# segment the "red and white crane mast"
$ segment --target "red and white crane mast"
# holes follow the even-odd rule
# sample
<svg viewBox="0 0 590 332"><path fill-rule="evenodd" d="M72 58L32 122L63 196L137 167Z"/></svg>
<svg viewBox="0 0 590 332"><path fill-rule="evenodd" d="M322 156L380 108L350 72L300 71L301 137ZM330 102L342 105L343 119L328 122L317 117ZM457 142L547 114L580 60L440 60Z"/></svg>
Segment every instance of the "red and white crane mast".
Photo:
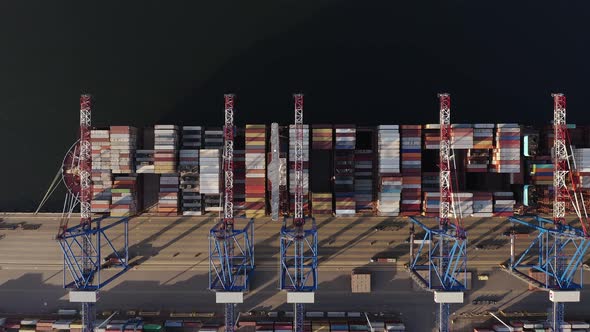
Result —
<svg viewBox="0 0 590 332"><path fill-rule="evenodd" d="M304 134L303 125L303 94L295 94L294 97L295 131L296 135L295 146L295 178L296 186L295 184L294 221L295 226L302 226L305 222L303 202L303 138Z"/></svg>
<svg viewBox="0 0 590 332"><path fill-rule="evenodd" d="M234 134L234 101L235 95L231 94L225 94L225 105L224 140L224 144L223 167L225 178L223 219L226 230L232 230L234 225L233 202L233 172L234 164L233 166Z"/></svg>
<svg viewBox="0 0 590 332"><path fill-rule="evenodd" d="M555 191L553 207L553 219L556 226L565 224L566 202L570 200L570 196L568 187L566 181L569 169L568 164L567 139L566 106L566 96L560 93L552 94L554 101L554 180L553 178Z"/></svg>
<svg viewBox="0 0 590 332"><path fill-rule="evenodd" d="M450 94L439 94L440 112L440 147L439 156L440 178L440 197L439 220L440 225L444 227L448 226L450 213L452 206L452 197L450 163L451 155L451 134L450 111Z"/></svg>

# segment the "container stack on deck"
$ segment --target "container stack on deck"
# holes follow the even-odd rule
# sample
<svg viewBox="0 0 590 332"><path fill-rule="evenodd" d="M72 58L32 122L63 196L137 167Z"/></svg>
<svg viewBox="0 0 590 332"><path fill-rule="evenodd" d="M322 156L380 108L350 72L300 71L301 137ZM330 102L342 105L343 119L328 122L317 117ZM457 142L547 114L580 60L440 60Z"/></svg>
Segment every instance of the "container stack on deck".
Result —
<svg viewBox="0 0 590 332"><path fill-rule="evenodd" d="M315 216L327 216L332 215L332 193L311 193L312 199L312 214L315 218Z"/></svg>
<svg viewBox="0 0 590 332"><path fill-rule="evenodd" d="M134 161L137 144L137 129L129 126L110 126L111 168L113 174L129 174L127 175L114 175L114 182L111 190L112 194L112 199L110 207L111 212L111 216L119 217L126 216L132 216L136 214L138 209L137 188L137 177L131 174L135 172Z"/></svg>
<svg viewBox="0 0 590 332"><path fill-rule="evenodd" d="M402 183L402 192L401 213L404 215L420 215L422 193L421 184L421 135L422 131L420 125L401 125L401 170L403 178Z"/></svg>
<svg viewBox="0 0 590 332"><path fill-rule="evenodd" d="M309 125L304 123L303 128L303 198L304 214L309 216L309 159L310 153L309 149L310 135ZM291 211L294 211L294 197L296 184L295 181L295 149L296 133L294 125L289 125L289 181L290 207Z"/></svg>
<svg viewBox="0 0 590 332"><path fill-rule="evenodd" d="M93 183L92 190L91 211L94 213L108 213L110 206L112 194L111 193L112 182L110 162L110 143L109 130L91 130L91 138L92 168L91 179Z"/></svg>
<svg viewBox="0 0 590 332"><path fill-rule="evenodd" d="M373 169L374 155L372 150L355 150L355 155L354 190L355 194L354 198L356 207L356 213L373 213Z"/></svg>
<svg viewBox="0 0 590 332"><path fill-rule="evenodd" d="M179 163L180 185L182 201L181 205L182 215L202 215L201 196L199 186L199 150L201 146L202 131L200 126L183 126L182 132L181 148L179 152Z"/></svg>
<svg viewBox="0 0 590 332"><path fill-rule="evenodd" d="M312 149L327 150L332 150L332 139L333 131L331 125L312 125Z"/></svg>
<svg viewBox="0 0 590 332"><path fill-rule="evenodd" d="M161 216L171 216L178 215L179 187L179 179L177 169L177 155L178 133L178 127L174 125L156 125L154 128L154 173L161 174L159 184L158 202L157 213Z"/></svg>
<svg viewBox="0 0 590 332"><path fill-rule="evenodd" d="M204 131L204 147L208 149L212 149L216 148L219 149L223 149L223 130L217 129L208 129Z"/></svg>
<svg viewBox="0 0 590 332"><path fill-rule="evenodd" d="M583 173L590 174L590 148L576 148L578 149L574 149L574 156L578 172Z"/></svg>
<svg viewBox="0 0 590 332"><path fill-rule="evenodd" d="M554 165L551 163L534 163L530 165L530 174L534 185L553 186L553 171Z"/></svg>
<svg viewBox="0 0 590 332"><path fill-rule="evenodd" d="M490 167L490 172L503 173L520 173L520 157L521 153L520 148L520 127L516 124L498 124L496 131L495 149L492 158L492 164Z"/></svg>
<svg viewBox="0 0 590 332"><path fill-rule="evenodd" d="M174 125L156 125L154 131L154 150L155 154L154 169L156 174L171 174L177 172L177 150L176 152L178 141L178 127Z"/></svg>
<svg viewBox="0 0 590 332"><path fill-rule="evenodd" d="M320 179L314 177L314 172L311 173L310 184L310 189L316 191L311 193L312 212L312 216L333 215L333 196L332 192L324 192L332 188L333 183L331 178L332 174L331 171L326 172L326 169L331 169L333 165L331 163L333 152L333 130L332 125L312 125L311 164L312 169L321 168ZM319 185L313 187L314 183Z"/></svg>
<svg viewBox="0 0 590 332"><path fill-rule="evenodd" d="M246 124L245 143L245 193L246 197L245 210L246 217L251 218L255 218L264 216L266 207L265 194L266 163L265 158L266 148L266 125Z"/></svg>
<svg viewBox="0 0 590 332"><path fill-rule="evenodd" d="M355 168L354 159L354 151L356 143L356 128L349 126L335 126L335 146L334 169L335 179L334 183L335 199L335 214L338 216L350 216L355 214L354 189L354 172Z"/></svg>
<svg viewBox="0 0 590 332"><path fill-rule="evenodd" d="M120 176L115 175L114 182L112 189L112 202L110 208L111 212L111 216L116 217L132 216L136 214L138 205L137 198L137 176Z"/></svg>
<svg viewBox="0 0 590 332"><path fill-rule="evenodd" d="M494 124L475 124L473 131L473 148L468 150L466 170L468 172L487 172L489 167L491 151L493 148L493 132Z"/></svg>
<svg viewBox="0 0 590 332"><path fill-rule="evenodd" d="M590 189L590 149L586 148L579 148L574 150L574 155L578 171L580 176L579 181L581 189ZM589 204L590 202L586 201L586 204Z"/></svg>
<svg viewBox="0 0 590 332"><path fill-rule="evenodd" d="M204 208L205 212L217 212L221 210L219 203L219 197L221 190L221 149L201 149L199 153L199 165L200 169L199 178L200 193L205 195L205 204Z"/></svg>
<svg viewBox="0 0 590 332"><path fill-rule="evenodd" d="M399 215L400 207L402 184L402 178L400 172L400 137L398 125L382 125L378 127L378 176L379 181L378 204L378 214L382 216L395 216Z"/></svg>
<svg viewBox="0 0 590 332"><path fill-rule="evenodd" d="M136 150L135 160L136 168L136 173L140 174L147 173L155 173L155 157L154 159L155 154L155 150L147 150L143 149L141 150Z"/></svg>
<svg viewBox="0 0 590 332"><path fill-rule="evenodd" d="M222 184L224 180L222 169L223 145L223 131L219 128L210 128L204 131L204 149L215 149L219 150L219 158L220 162L219 167L219 176L218 176L220 183L219 189L222 190L223 188ZM204 208L205 212L217 212L221 210L222 196L219 191L216 193L210 193L202 196Z"/></svg>
<svg viewBox="0 0 590 332"><path fill-rule="evenodd" d="M473 138L474 131L471 124L453 124L451 132L451 149L472 149L474 144L474 136Z"/></svg>
<svg viewBox="0 0 590 332"><path fill-rule="evenodd" d="M458 193L453 193L454 197L455 205L455 213L458 215L455 217L468 217L473 214L473 193L465 192L460 192Z"/></svg>
<svg viewBox="0 0 590 332"><path fill-rule="evenodd" d="M130 174L135 172L134 162L135 152L137 145L137 129L129 126L110 126L110 145L111 151L110 153L111 163L112 174Z"/></svg>
<svg viewBox="0 0 590 332"><path fill-rule="evenodd" d="M160 177L160 187L158 199L158 206L157 211L159 216L174 216L178 215L179 189L179 178L177 174L162 174Z"/></svg>
<svg viewBox="0 0 590 332"><path fill-rule="evenodd" d="M435 217L439 215L440 197L440 193L438 192L425 192L424 194L423 207L423 213L421 213L425 216L431 217Z"/></svg>
<svg viewBox="0 0 590 332"><path fill-rule="evenodd" d="M514 198L514 194L511 192L494 192L493 197L494 195L494 216L500 217L509 216L513 216L515 202Z"/></svg>
<svg viewBox="0 0 590 332"><path fill-rule="evenodd" d="M438 172L423 172L422 175L422 188L423 192L439 192L440 180L440 173Z"/></svg>
<svg viewBox="0 0 590 332"><path fill-rule="evenodd" d="M435 149L440 149L440 124L425 124L424 127L423 138L424 136L424 148L428 150Z"/></svg>
<svg viewBox="0 0 590 332"><path fill-rule="evenodd" d="M234 180L233 184L234 188L234 216L245 216L246 202L245 185L246 181L245 178L246 174L245 165L245 150L234 150Z"/></svg>
<svg viewBox="0 0 590 332"><path fill-rule="evenodd" d="M453 198L454 202L455 210L451 209L449 217L454 217L456 212L456 217L468 217L473 214L473 194L465 192L461 192L457 193L453 193ZM434 217L439 216L440 198L440 192L424 192L423 211L423 216Z"/></svg>
<svg viewBox="0 0 590 332"><path fill-rule="evenodd" d="M473 195L473 208L472 206L473 211L472 216L477 217L493 217L493 194L490 192L474 192Z"/></svg>

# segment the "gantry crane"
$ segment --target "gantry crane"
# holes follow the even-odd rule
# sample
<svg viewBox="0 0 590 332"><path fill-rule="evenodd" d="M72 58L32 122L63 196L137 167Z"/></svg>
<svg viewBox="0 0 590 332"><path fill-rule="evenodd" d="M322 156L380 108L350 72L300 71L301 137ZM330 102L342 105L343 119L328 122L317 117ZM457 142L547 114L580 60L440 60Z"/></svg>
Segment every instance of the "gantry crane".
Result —
<svg viewBox="0 0 590 332"><path fill-rule="evenodd" d="M580 190L573 150L570 143L566 120L566 96L560 93L552 94L554 102L554 118L553 122L554 134L554 165L553 184L554 188L553 221L537 216L526 218L509 217L510 222L521 224L536 230L538 234L525 251L516 258L514 253L515 235L511 234L511 257L508 271L515 276L526 282L549 292L549 298L552 303L552 309L549 316L549 323L553 331L562 331L562 324L564 320L564 302L580 302L580 290L583 285L583 259L590 245L588 229L588 216L583 197ZM570 203L576 213L580 226L576 227L566 224L566 203ZM526 269L531 269L544 273L544 280L536 280L528 275Z"/></svg>
<svg viewBox="0 0 590 332"><path fill-rule="evenodd" d="M94 327L95 313L95 304L98 299L99 290L128 270L128 218L106 218L92 219L91 210L92 188L91 175L92 167L90 134L91 126L91 113L92 101L90 95L83 94L80 99L80 138L78 146L70 156L72 166L65 172L70 175L63 178L70 179L70 184L66 183L68 190L58 233L56 237L64 256L64 287L70 289L69 296L70 302L81 303L81 317L84 332L92 332ZM103 282L100 276L103 246L107 246L113 251L110 255L110 266L121 269ZM107 235L106 231L118 225L124 225L123 237L124 247L121 251L117 251L113 243ZM80 205L80 222L77 226L68 227L68 221L78 200Z"/></svg>
<svg viewBox="0 0 590 332"><path fill-rule="evenodd" d="M237 303L243 303L243 293L249 289L249 278L254 269L254 248L253 244L254 236L254 220L250 219L243 229L236 230L233 206L233 160L234 134L235 130L234 123L234 106L235 96L231 94L225 94L224 113L225 117L224 132L223 164L224 184L223 214L217 224L210 230L209 239L209 289L216 291L216 303L224 303L225 327L226 331L233 332L235 328L235 314L234 310Z"/></svg>
<svg viewBox="0 0 590 332"><path fill-rule="evenodd" d="M318 238L316 223L314 218L310 218L312 223L306 223L306 217L304 213L303 191L304 187L303 180L303 140L304 136L303 121L303 94L294 94L295 132L295 149L294 157L295 183L294 214L292 223L288 223L287 217L284 218L281 230L280 243L281 258L280 263L280 289L287 291L287 303L294 303L294 332L303 332L304 308L304 303L314 303L314 293L317 288Z"/></svg>
<svg viewBox="0 0 590 332"><path fill-rule="evenodd" d="M439 304L437 323L439 332L448 332L450 328L449 323L450 303L462 303L467 277L467 235L462 223L461 208L455 209L456 198L453 194L453 178L451 173L452 167L455 163L451 142L450 103L450 94L438 94L440 106L440 149L439 154L440 182L439 229L431 228L414 217L409 217L412 224L410 238L410 255L411 259L409 267L411 277L424 288L434 292L434 301ZM421 227L426 233L417 251L414 253L414 234L413 230L415 225ZM450 224L451 218L455 222Z"/></svg>

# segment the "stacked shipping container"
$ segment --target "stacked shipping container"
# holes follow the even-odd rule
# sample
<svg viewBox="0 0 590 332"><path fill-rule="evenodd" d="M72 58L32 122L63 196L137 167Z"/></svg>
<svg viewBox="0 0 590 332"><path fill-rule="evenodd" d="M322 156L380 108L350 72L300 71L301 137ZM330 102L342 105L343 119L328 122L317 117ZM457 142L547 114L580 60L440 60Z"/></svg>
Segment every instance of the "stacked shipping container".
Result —
<svg viewBox="0 0 590 332"><path fill-rule="evenodd" d="M182 133L181 148L179 152L179 161L180 185L182 200L182 215L202 215L201 196L199 186L199 150L201 146L202 131L200 126L183 126Z"/></svg>
<svg viewBox="0 0 590 332"><path fill-rule="evenodd" d="M490 152L493 147L493 132L494 124L475 124L473 131L473 148L468 150L466 170L468 172L487 172L488 170L490 159Z"/></svg>
<svg viewBox="0 0 590 332"><path fill-rule="evenodd" d="M155 160L154 156L156 151L152 150L147 150L143 149L141 150L136 150L135 162L136 166L136 173L140 174L145 173L155 173L155 166L154 164Z"/></svg>
<svg viewBox="0 0 590 332"><path fill-rule="evenodd" d="M534 163L530 165L530 174L534 185L546 185L553 186L553 171L554 165L550 163L544 163L542 164L538 163Z"/></svg>
<svg viewBox="0 0 590 332"><path fill-rule="evenodd" d="M113 174L130 174L129 176L115 176L114 182L111 190L112 194L112 198L110 208L112 216L118 217L135 215L138 211L137 190L137 177L134 175L130 175L135 172L134 164L135 152L137 145L137 129L129 126L110 126L111 169Z"/></svg>
<svg viewBox="0 0 590 332"><path fill-rule="evenodd" d="M354 182L354 186L356 210L357 213L373 213L373 169L374 155L372 150L355 150L355 155L354 159L355 165Z"/></svg>
<svg viewBox="0 0 590 332"><path fill-rule="evenodd" d="M514 194L511 192L494 192L494 216L499 217L512 216L514 211L514 206L516 202L514 199Z"/></svg>
<svg viewBox="0 0 590 332"><path fill-rule="evenodd" d="M580 187L584 189L590 189L590 148L578 148L574 150L574 156L579 177ZM587 205L590 202L586 201Z"/></svg>
<svg viewBox="0 0 590 332"><path fill-rule="evenodd" d="M312 125L312 149L328 150L332 149L332 139L333 131L331 125Z"/></svg>
<svg viewBox="0 0 590 332"><path fill-rule="evenodd" d="M325 216L332 215L332 193L312 193L312 216Z"/></svg>
<svg viewBox="0 0 590 332"><path fill-rule="evenodd" d="M178 141L178 127L174 125L156 125L154 131L154 150L155 154L154 161L154 172L158 174L169 174L177 172L177 152L176 152Z"/></svg>
<svg viewBox="0 0 590 332"><path fill-rule="evenodd" d="M265 125L250 124L246 125L245 142L245 167L246 171L245 176L245 211L246 217L251 218L261 217L265 215L266 206L265 195L266 162L265 159L266 129Z"/></svg>
<svg viewBox="0 0 590 332"><path fill-rule="evenodd" d="M160 187L158 199L158 210L157 208L158 215L165 216L174 216L178 215L178 210L179 178L177 174L162 174L160 177Z"/></svg>
<svg viewBox="0 0 590 332"><path fill-rule="evenodd" d="M218 149L201 149L199 153L199 165L200 169L199 176L199 183L200 193L205 195L205 212L217 212L221 210L219 203L219 198L221 190L221 151Z"/></svg>
<svg viewBox="0 0 590 332"><path fill-rule="evenodd" d="M401 125L401 169L403 178L402 183L402 192L401 213L405 215L416 215L420 214L421 202L421 135L421 125Z"/></svg>
<svg viewBox="0 0 590 332"><path fill-rule="evenodd" d="M460 192L458 193L453 193L454 208L455 209L451 208L449 217L453 217L456 212L457 216L455 217L467 217L473 214L473 194L465 192ZM431 217L435 217L439 215L440 203L440 192L424 192L423 211L423 215Z"/></svg>
<svg viewBox="0 0 590 332"><path fill-rule="evenodd" d="M453 124L451 132L451 148L456 149L472 149L474 142L474 136L473 138L474 130L470 124Z"/></svg>
<svg viewBox="0 0 590 332"><path fill-rule="evenodd" d="M348 126L335 126L335 155L334 159L335 177L334 185L335 197L335 214L338 216L349 216L355 214L354 189L354 172L355 168L354 159L354 151L356 143L356 128Z"/></svg>
<svg viewBox="0 0 590 332"><path fill-rule="evenodd" d="M110 126L110 146L111 150L110 154L112 174L129 174L135 172L134 163L134 157L137 144L137 129L129 126Z"/></svg>
<svg viewBox="0 0 590 332"><path fill-rule="evenodd" d="M92 168L91 179L93 184L92 189L91 211L94 213L108 213L111 201L111 191L112 183L110 161L110 143L109 130L91 130L91 148Z"/></svg>
<svg viewBox="0 0 590 332"><path fill-rule="evenodd" d="M111 212L111 216L117 217L132 216L136 214L138 205L137 198L137 176L115 176L114 183L112 189L112 202L110 208Z"/></svg>
<svg viewBox="0 0 590 332"><path fill-rule="evenodd" d="M245 150L234 150L234 180L233 184L234 192L234 200L233 204L234 208L234 215L241 215L241 216L245 215L246 204L245 183L246 183L245 178L246 174L245 163Z"/></svg>
<svg viewBox="0 0 590 332"><path fill-rule="evenodd" d="M477 217L493 217L493 196L491 192L474 192L473 195L473 211L472 216Z"/></svg>
<svg viewBox="0 0 590 332"><path fill-rule="evenodd" d="M398 125L382 125L378 127L378 173L379 179L378 206L378 214L382 216L397 216L400 211L400 207L402 184L402 178L400 174L400 138Z"/></svg>
<svg viewBox="0 0 590 332"><path fill-rule="evenodd" d="M496 131L496 147L495 147L492 159L492 164L490 167L490 172L503 173L520 173L520 157L521 153L520 144L520 127L516 124L498 124Z"/></svg>
<svg viewBox="0 0 590 332"><path fill-rule="evenodd" d="M204 131L204 147L208 149L223 149L223 130L213 129L208 129Z"/></svg>
<svg viewBox="0 0 590 332"><path fill-rule="evenodd" d="M219 174L218 178L220 182L219 190L221 190L224 187L220 184L224 182L224 176L222 170L223 144L223 130L219 129L211 129L211 128L204 131L204 149L215 149L219 150ZM204 205L205 212L217 212L221 210L221 205L223 196L219 191L216 193L209 193L202 196L204 202L203 207ZM203 185L201 182L200 184L202 187Z"/></svg>

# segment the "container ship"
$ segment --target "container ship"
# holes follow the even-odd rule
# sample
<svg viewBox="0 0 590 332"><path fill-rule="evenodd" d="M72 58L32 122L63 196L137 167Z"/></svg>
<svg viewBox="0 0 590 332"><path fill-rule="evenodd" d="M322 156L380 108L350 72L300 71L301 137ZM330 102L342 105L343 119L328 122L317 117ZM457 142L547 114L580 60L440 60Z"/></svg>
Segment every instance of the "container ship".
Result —
<svg viewBox="0 0 590 332"><path fill-rule="evenodd" d="M305 124L304 129L303 158L304 206L306 215L317 216L397 216L414 215L437 216L439 208L439 124L357 126L353 124ZM92 158L92 212L116 217L149 214L168 216L190 216L221 212L223 133L222 127L184 126L161 124L146 129L129 126L114 126L92 129L90 135ZM451 144L454 152L455 199L463 216L484 217L502 217L520 213L551 213L553 166L552 161L553 131L550 125L537 127L512 123L491 124L453 124ZM234 128L234 207L236 215L259 217L271 214L271 183L269 176L272 159L269 124L248 124ZM279 214L286 216L292 214L294 191L294 152L295 130L293 125L278 125L279 147L279 167ZM569 132L578 171L575 175L585 195L590 191L590 127L569 124Z"/></svg>

